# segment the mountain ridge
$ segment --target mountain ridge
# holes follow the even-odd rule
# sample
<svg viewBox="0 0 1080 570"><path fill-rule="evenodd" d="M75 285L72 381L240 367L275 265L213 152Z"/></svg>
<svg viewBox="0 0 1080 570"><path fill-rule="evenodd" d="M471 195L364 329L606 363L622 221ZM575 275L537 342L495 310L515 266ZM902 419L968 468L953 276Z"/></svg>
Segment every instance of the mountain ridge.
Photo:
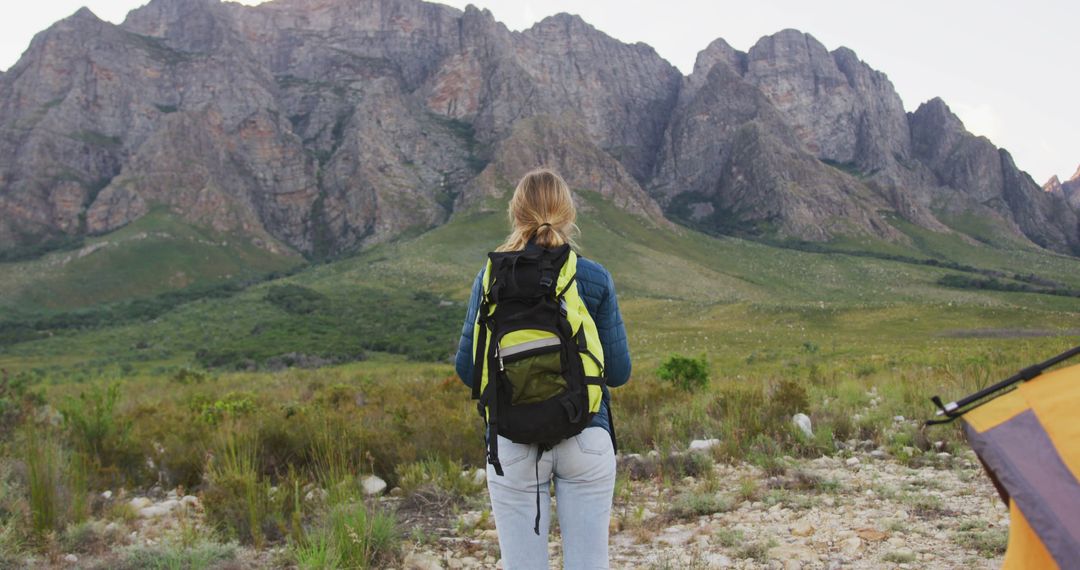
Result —
<svg viewBox="0 0 1080 570"><path fill-rule="evenodd" d="M280 0L250 7L213 0L153 0L113 26L84 8L39 34L19 61L0 80L0 242L19 247L59 237L106 234L134 221L160 203L188 220L317 258L349 252L435 226L501 192L525 169L544 164L560 169L576 188L596 190L634 213L664 224L665 217L713 233L825 242L851 235L901 242L907 238L883 216L886 211L931 231L964 233L945 222L959 215L986 218L1002 232L1061 253L1080 253L1076 204L1042 189L991 141L970 134L942 100L935 98L907 113L886 75L870 67L846 46L830 51L810 35L790 28L764 37L744 53L719 38L700 51L692 74L684 76L646 44L621 42L571 14L552 15L519 32L509 30L487 10L454 8L415 0Z"/></svg>

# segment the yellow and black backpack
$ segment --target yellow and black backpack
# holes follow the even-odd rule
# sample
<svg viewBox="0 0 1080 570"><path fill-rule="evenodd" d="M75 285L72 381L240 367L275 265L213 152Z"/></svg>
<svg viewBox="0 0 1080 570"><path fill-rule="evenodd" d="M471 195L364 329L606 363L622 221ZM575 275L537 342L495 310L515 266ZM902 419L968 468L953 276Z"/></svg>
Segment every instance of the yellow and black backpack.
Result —
<svg viewBox="0 0 1080 570"><path fill-rule="evenodd" d="M478 411L486 423L487 459L499 476L504 475L498 456L498 434L518 443L540 444L541 453L561 441L582 432L600 409L604 379L604 358L596 326L579 295L576 280L577 255L568 244L549 249L530 241L523 250L489 253L485 271L483 293L474 330L474 375L472 381L472 397L478 400Z"/></svg>

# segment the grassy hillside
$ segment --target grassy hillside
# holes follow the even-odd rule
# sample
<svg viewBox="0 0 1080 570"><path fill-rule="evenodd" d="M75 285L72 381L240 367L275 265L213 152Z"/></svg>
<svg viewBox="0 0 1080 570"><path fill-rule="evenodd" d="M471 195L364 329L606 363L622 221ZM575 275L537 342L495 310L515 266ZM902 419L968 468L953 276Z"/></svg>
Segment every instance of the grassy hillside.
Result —
<svg viewBox="0 0 1080 570"><path fill-rule="evenodd" d="M181 220L163 208L158 208L127 226L106 235L87 238L80 249L50 253L36 260L0 263L0 316L37 311L52 312L141 297L192 287L198 288L230 280L244 280L275 271L283 271L303 263L302 258L281 246L282 254L276 254L253 245L249 239L192 225Z"/></svg>
<svg viewBox="0 0 1080 570"><path fill-rule="evenodd" d="M858 345L873 353L876 341L917 354L940 338L971 343L970 337L1056 335L1072 332L1080 306L1080 298L1059 295L947 287L939 283L948 274L980 279L999 274L1001 283L1024 284L1011 277L1025 274L1068 291L1080 289L1080 261L1027 247L994 248L953 235L933 233L896 221L911 238L910 245L840 242L821 245L760 243L731 237L714 237L676 226L662 227L617 209L595 194L585 193L580 221L582 254L600 260L614 275L629 326L634 354L648 364L677 349L713 355L718 362L744 360L761 347L776 354L808 344L824 347ZM98 319L85 326L61 328L37 322L30 342L7 341L0 349L0 366L14 370L37 369L39 375L86 378L108 373L137 374L187 365L248 369L302 364L315 365L389 355L418 360L446 361L454 349L468 291L487 251L500 241L507 229L503 212L473 212L416 237L379 246L352 257L222 295L182 303L144 318ZM153 291L159 277L200 269L204 279L232 270L254 252L191 240L191 247L154 260L153 252L169 247L167 242L133 246L101 261L116 263L137 258L112 285L93 284L118 296L121 291ZM20 298L41 299L78 289L66 272L76 271L78 259L56 270ZM147 219L172 236L192 237L166 217ZM153 229L133 227L108 237L118 242ZM267 270L284 260L260 258Z"/></svg>

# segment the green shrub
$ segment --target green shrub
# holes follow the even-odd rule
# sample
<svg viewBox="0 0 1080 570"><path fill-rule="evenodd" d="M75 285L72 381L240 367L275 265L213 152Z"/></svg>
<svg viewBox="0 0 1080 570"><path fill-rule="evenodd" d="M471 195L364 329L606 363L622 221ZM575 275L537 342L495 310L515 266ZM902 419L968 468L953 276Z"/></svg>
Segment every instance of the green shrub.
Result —
<svg viewBox="0 0 1080 570"><path fill-rule="evenodd" d="M170 381L176 383L183 385L194 384L201 384L208 379L208 375L204 372L188 367L183 367L178 370L170 377Z"/></svg>
<svg viewBox="0 0 1080 570"><path fill-rule="evenodd" d="M31 427L26 430L27 436L24 443L23 456L27 469L28 494L32 529L39 539L49 532L59 530L65 521L64 502L63 460L62 449L51 435L39 433L37 428Z"/></svg>
<svg viewBox="0 0 1080 570"><path fill-rule="evenodd" d="M485 488L484 482L474 480L471 474L465 470L460 461L443 458L434 458L400 466L397 470L398 478L398 485L407 496L420 492L430 495L436 495L455 502L477 494Z"/></svg>
<svg viewBox="0 0 1080 570"><path fill-rule="evenodd" d="M269 484L259 476L256 461L256 444L235 434L227 434L214 452L214 459L208 464L203 500L207 521L231 538L260 547L265 543L268 518L270 507Z"/></svg>
<svg viewBox="0 0 1080 570"><path fill-rule="evenodd" d="M393 515L379 510L371 510L362 503L350 501L333 507L322 522L303 537L290 543L290 553L300 568L322 569L327 568L354 568L361 569L385 567L397 557L401 538Z"/></svg>
<svg viewBox="0 0 1080 570"><path fill-rule="evenodd" d="M335 547L329 535L324 532L318 532L290 544L290 553L301 570L321 570L341 567L341 556Z"/></svg>
<svg viewBox="0 0 1080 570"><path fill-rule="evenodd" d="M120 550L121 558L114 568L121 570L201 570L217 566L221 562L236 559L238 549L234 543L224 544L203 540L192 545L172 544L157 546L129 546Z"/></svg>
<svg viewBox="0 0 1080 570"><path fill-rule="evenodd" d="M306 287L291 284L273 285L268 288L265 298L267 302L289 313L299 315L308 314L325 310L329 304L325 295Z"/></svg>
<svg viewBox="0 0 1080 570"><path fill-rule="evenodd" d="M657 370L657 376L661 379L671 383L686 391L694 391L707 385L709 381L709 375L708 366L704 356L697 358L686 357L679 355L670 355Z"/></svg>
<svg viewBox="0 0 1080 570"><path fill-rule="evenodd" d="M130 475L141 467L141 458L130 437L132 424L130 420L121 416L117 409L120 393L118 383L104 387L94 387L80 394L78 398L68 398L60 406L60 412L70 440L74 448L84 453L96 463L97 467L105 472L117 470Z"/></svg>
<svg viewBox="0 0 1080 570"><path fill-rule="evenodd" d="M769 398L767 412L772 416L782 420L786 420L796 413L805 412L809 409L809 403L808 394L805 388L795 380L783 379L778 384Z"/></svg>
<svg viewBox="0 0 1080 570"><path fill-rule="evenodd" d="M195 396L188 405L198 416L202 420L211 424L218 424L223 418L245 415L256 409L256 405L252 394L246 393L228 392L218 399L214 399L204 395Z"/></svg>
<svg viewBox="0 0 1080 570"><path fill-rule="evenodd" d="M335 507L329 512L326 530L334 549L340 558L341 568L382 568L396 556L400 540L396 520L392 514L378 510L370 510L361 503L346 503Z"/></svg>
<svg viewBox="0 0 1080 570"><path fill-rule="evenodd" d="M679 495L671 505L669 509L669 514L674 517L682 519L690 519L705 515L729 511L733 506L733 501L714 492L702 492L695 490L690 490Z"/></svg>

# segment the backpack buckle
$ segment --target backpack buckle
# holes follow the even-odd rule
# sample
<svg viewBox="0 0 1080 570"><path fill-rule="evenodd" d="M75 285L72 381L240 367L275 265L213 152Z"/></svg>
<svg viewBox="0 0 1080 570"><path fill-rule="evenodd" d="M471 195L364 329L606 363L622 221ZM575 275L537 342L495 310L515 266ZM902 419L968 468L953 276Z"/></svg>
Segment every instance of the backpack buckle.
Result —
<svg viewBox="0 0 1080 570"><path fill-rule="evenodd" d="M551 287L553 280L550 275L544 275L540 280L540 286L545 289Z"/></svg>

